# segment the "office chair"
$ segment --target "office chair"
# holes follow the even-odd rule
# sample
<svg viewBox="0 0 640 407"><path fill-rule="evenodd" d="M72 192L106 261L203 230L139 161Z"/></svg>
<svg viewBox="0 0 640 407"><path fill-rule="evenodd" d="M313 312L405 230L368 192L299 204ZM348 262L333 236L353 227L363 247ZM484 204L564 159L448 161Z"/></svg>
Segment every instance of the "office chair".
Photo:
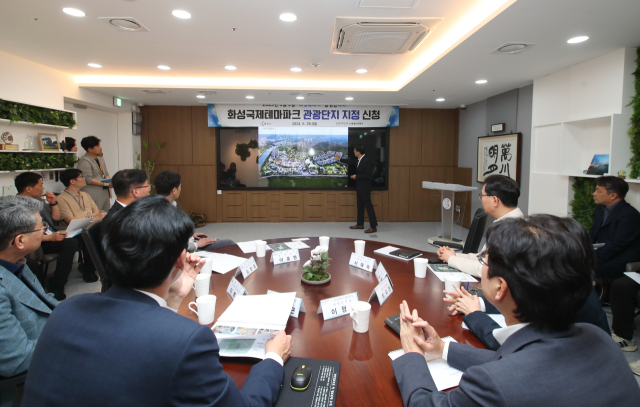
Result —
<svg viewBox="0 0 640 407"><path fill-rule="evenodd" d="M487 220L487 215L484 211L483 208L479 208L475 213L463 248L462 253L466 254L469 253L477 253L481 241L483 237L486 224Z"/></svg>
<svg viewBox="0 0 640 407"><path fill-rule="evenodd" d="M105 292L112 284L106 273L106 263L104 260L104 254L101 245L101 225L102 221L91 222L81 233L83 240L93 261L102 284L101 292Z"/></svg>

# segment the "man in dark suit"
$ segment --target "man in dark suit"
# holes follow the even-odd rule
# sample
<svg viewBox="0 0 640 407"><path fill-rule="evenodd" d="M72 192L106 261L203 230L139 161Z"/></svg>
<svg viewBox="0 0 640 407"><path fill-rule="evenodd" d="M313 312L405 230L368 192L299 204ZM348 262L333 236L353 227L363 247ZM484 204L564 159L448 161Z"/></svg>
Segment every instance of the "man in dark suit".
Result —
<svg viewBox="0 0 640 407"><path fill-rule="evenodd" d="M420 318L416 310L411 313L406 302L401 305L401 341L405 354L392 363L405 406L481 406L563 407L568 405L585 406L636 406L640 397L640 390L622 353L606 333L591 324L574 324L577 312L592 290L592 276L594 254L585 229L578 235L569 232L561 219L550 215L536 215L528 218L512 218L494 224L487 233L487 255L478 258L483 264L482 288L486 297L505 317L507 327L493 331L495 338L502 346L495 352L453 342L443 342L432 326ZM441 357L451 366L464 372L458 388L448 393L438 392L425 361L424 352Z"/></svg>
<svg viewBox="0 0 640 407"><path fill-rule="evenodd" d="M377 222L375 212L371 202L372 178L374 171L374 163L372 157L366 157L364 145L359 145L354 148L354 152L356 159L342 158L336 153L335 158L343 163L356 166L356 173L350 176L356 181L357 203L357 224L349 228L354 229L364 229L364 211L366 208L370 223L370 228L365 231L365 233L373 233L377 231Z"/></svg>
<svg viewBox="0 0 640 407"><path fill-rule="evenodd" d="M115 214L110 221L110 226L102 241L109 274L114 284L106 293L78 295L62 303L50 317L36 347L25 387L23 406L197 406L274 406L284 375L283 363L289 357L291 337L281 331L266 344L266 359L254 365L241 391L224 371L219 360L219 347L211 329L176 313L181 300L192 288L193 277L198 274L204 262L198 257L186 252L188 239L193 234L194 226L188 215L174 207L162 196L151 196L137 200Z"/></svg>
<svg viewBox="0 0 640 407"><path fill-rule="evenodd" d="M114 214L134 201L150 194L151 187L149 184L148 178L145 171L138 169L126 169L118 171L113 177L112 182L113 188L116 195L116 200L103 220L103 225L106 225L109 218L111 218Z"/></svg>

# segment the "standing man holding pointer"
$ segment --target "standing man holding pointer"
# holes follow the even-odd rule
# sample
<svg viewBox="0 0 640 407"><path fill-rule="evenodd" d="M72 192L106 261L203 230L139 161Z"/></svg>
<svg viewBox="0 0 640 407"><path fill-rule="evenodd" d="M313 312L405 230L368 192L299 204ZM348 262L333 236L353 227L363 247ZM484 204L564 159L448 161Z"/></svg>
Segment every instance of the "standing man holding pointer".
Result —
<svg viewBox="0 0 640 407"><path fill-rule="evenodd" d="M357 169L355 174L350 177L356 181L357 205L357 224L349 229L364 229L364 209L366 208L370 223L370 228L364 231L367 233L373 233L377 231L377 221L373 206L371 202L371 193L372 189L371 180L374 170L373 160L369 157L365 157L365 149L364 145L357 145L354 149L355 159L342 158L336 153L335 158L336 160L349 165L355 165Z"/></svg>

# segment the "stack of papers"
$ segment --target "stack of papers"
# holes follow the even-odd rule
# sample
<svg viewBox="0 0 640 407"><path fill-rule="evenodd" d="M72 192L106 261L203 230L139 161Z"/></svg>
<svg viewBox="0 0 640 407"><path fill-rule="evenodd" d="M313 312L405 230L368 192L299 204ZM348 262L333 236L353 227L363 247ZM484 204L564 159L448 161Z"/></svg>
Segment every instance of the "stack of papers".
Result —
<svg viewBox="0 0 640 407"><path fill-rule="evenodd" d="M212 271L217 272L215 273L225 274L230 271L238 268L240 264L244 263L247 259L241 257L220 253L216 253L204 251L199 251L194 253L201 258L213 258L212 267Z"/></svg>
<svg viewBox="0 0 640 407"><path fill-rule="evenodd" d="M441 282L444 282L446 276L453 277L458 277L463 282L475 282L479 281L472 276L468 274L446 266L440 265L433 265L429 264L428 267ZM441 269L452 270L450 271L437 271L437 269Z"/></svg>
<svg viewBox="0 0 640 407"><path fill-rule="evenodd" d="M237 244L243 252L244 253L252 253L256 252L256 242L258 242L261 240L256 240L254 241L242 242L238 242Z"/></svg>

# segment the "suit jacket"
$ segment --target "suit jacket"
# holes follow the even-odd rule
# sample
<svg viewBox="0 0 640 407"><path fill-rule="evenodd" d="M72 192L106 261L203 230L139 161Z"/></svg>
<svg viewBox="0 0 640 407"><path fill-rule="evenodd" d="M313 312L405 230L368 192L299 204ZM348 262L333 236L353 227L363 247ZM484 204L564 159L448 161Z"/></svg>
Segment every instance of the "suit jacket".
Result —
<svg viewBox="0 0 640 407"><path fill-rule="evenodd" d="M478 406L515 406L524 407L607 406L626 407L637 406L640 399L640 389L619 346L603 331L589 324L577 324L563 332L541 332L528 325L511 335L497 351L484 350L457 343L451 343L448 352L448 364L464 372L458 388L448 393L438 392L429 371L423 356L417 353L408 353L395 360L392 365L405 406L445 406L449 407Z"/></svg>
<svg viewBox="0 0 640 407"><path fill-rule="evenodd" d="M486 312L477 311L463 316L463 321L478 339L490 350L496 350L501 346L493 335L493 331L501 327L487 314L499 314L499 311L492 304L488 302L484 296L482 296L485 306ZM602 308L600 300L594 288L591 292L585 303L576 315L575 323L588 323L600 328L609 335L611 334L606 315Z"/></svg>
<svg viewBox="0 0 640 407"><path fill-rule="evenodd" d="M596 250L596 267L602 266L606 264L618 265L623 271L627 263L640 261L640 213L632 206L623 199L613 209L603 224L605 208L603 205L599 205L595 212L593 225L590 231L590 235L593 243L606 243L605 246Z"/></svg>
<svg viewBox="0 0 640 407"><path fill-rule="evenodd" d="M360 161L360 164L358 164L358 159L343 158L339 161L350 165L357 166L356 171L356 189L362 191L370 191L372 188L371 181L374 171L374 166L373 159L365 154Z"/></svg>
<svg viewBox="0 0 640 407"><path fill-rule="evenodd" d="M87 153L78 161L77 168L83 172L87 185L81 190L87 193L95 202L99 202L105 194L109 195L108 190L104 189L100 186L89 185L93 179L100 181L106 179L111 178L107 169L105 161L102 157L98 157L104 173L104 178L103 177L100 168L93 157Z"/></svg>
<svg viewBox="0 0 640 407"><path fill-rule="evenodd" d="M26 264L23 273L33 284L41 295L49 299L50 305L45 304L36 294L11 272L4 267L0 265L0 376L12 376L26 371L29 367L36 344L46 322L52 312L52 308L59 304L52 294L46 294L35 276Z"/></svg>
<svg viewBox="0 0 640 407"><path fill-rule="evenodd" d="M125 207L116 200L109 210L107 214L103 219L102 224L103 231L104 229L108 223L111 217L113 217L117 212Z"/></svg>
<svg viewBox="0 0 640 407"><path fill-rule="evenodd" d="M284 375L284 367L269 358L254 365L241 391L224 371L219 360L219 348L212 330L159 305L154 299L142 293L114 285L106 293L78 295L62 302L53 313L42 334L34 355L26 382L22 406L196 406L273 406L277 398Z"/></svg>

